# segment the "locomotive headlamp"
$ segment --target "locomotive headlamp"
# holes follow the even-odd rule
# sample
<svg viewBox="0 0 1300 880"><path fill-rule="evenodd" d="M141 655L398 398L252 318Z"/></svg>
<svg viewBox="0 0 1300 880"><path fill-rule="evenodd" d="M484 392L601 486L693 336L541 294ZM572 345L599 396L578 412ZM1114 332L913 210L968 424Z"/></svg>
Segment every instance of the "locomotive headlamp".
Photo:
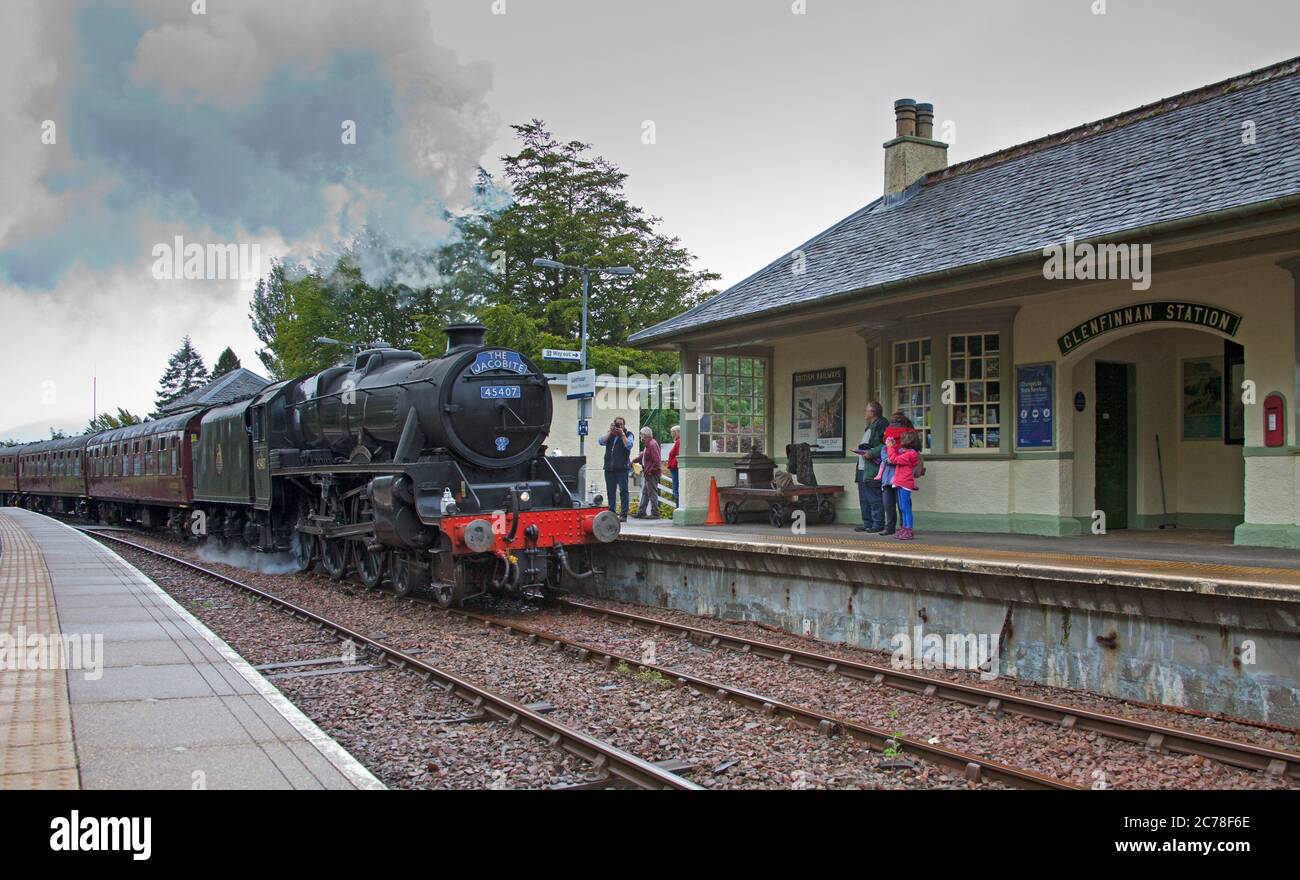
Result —
<svg viewBox="0 0 1300 880"><path fill-rule="evenodd" d="M530 499L530 493L528 490L524 490L519 493L519 500L524 503L527 503Z"/></svg>

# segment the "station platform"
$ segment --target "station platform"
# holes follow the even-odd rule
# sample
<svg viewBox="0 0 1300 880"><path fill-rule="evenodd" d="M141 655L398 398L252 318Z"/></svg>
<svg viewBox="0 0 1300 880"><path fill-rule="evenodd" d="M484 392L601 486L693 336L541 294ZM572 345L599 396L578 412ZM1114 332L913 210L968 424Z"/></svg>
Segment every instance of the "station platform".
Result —
<svg viewBox="0 0 1300 880"><path fill-rule="evenodd" d="M0 789L379 789L384 785L301 712L225 643L132 565L101 544L61 522L18 508L0 508L0 777Z"/></svg>

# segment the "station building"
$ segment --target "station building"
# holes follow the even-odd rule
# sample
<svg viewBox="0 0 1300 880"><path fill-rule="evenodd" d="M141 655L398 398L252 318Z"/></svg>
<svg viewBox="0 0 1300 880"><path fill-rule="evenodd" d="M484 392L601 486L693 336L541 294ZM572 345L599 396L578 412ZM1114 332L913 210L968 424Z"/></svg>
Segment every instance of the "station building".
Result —
<svg viewBox="0 0 1300 880"><path fill-rule="evenodd" d="M696 375L696 410L683 419L681 524L699 524L706 514L710 476L729 486L736 457L757 449L783 463L787 443L808 441L815 449L818 482L844 484L840 521L856 521L855 455L868 400L906 412L925 434L927 472L914 499L917 530L1008 532L1054 535L1086 534L1103 514L1107 530L1167 527L1233 530L1235 543L1300 548L1300 462L1295 409L1300 392L1300 58L950 167L946 145L933 137L933 107L904 99L895 104L896 137L886 142L884 195L707 302L632 336L635 346L679 351L683 373Z"/></svg>

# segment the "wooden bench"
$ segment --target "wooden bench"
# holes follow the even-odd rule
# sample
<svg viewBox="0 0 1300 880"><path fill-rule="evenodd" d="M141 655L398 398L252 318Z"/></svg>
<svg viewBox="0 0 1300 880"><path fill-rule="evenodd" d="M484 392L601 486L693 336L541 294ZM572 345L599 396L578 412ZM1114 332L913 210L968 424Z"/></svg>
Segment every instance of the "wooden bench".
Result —
<svg viewBox="0 0 1300 880"><path fill-rule="evenodd" d="M818 521L823 524L834 523L836 514L835 498L845 493L842 486L806 486L796 485L786 489L743 487L734 486L718 489L719 500L725 521L729 524L739 523L741 509L747 502L754 501L764 503L768 506L769 520L773 526L780 527L789 521L794 510L802 510L806 513L808 522Z"/></svg>

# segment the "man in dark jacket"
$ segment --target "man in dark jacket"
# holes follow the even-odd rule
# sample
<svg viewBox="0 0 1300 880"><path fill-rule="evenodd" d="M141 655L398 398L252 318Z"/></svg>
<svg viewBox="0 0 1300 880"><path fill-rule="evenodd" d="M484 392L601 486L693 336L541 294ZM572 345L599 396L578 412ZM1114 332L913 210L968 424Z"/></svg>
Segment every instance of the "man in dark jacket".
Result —
<svg viewBox="0 0 1300 880"><path fill-rule="evenodd" d="M854 531L876 534L882 532L886 526L881 483L878 477L884 445L884 433L889 424L883 417L883 408L879 402L873 401L867 404L864 416L866 427L856 451L859 457L856 478L863 524Z"/></svg>
<svg viewBox="0 0 1300 880"><path fill-rule="evenodd" d="M610 511L618 513L620 520L626 521L629 509L629 478L631 451L635 442L633 435L626 429L625 420L621 417L615 417L606 434L598 438L598 444L605 447L604 462L608 507ZM619 494L620 509L616 511L616 490Z"/></svg>

